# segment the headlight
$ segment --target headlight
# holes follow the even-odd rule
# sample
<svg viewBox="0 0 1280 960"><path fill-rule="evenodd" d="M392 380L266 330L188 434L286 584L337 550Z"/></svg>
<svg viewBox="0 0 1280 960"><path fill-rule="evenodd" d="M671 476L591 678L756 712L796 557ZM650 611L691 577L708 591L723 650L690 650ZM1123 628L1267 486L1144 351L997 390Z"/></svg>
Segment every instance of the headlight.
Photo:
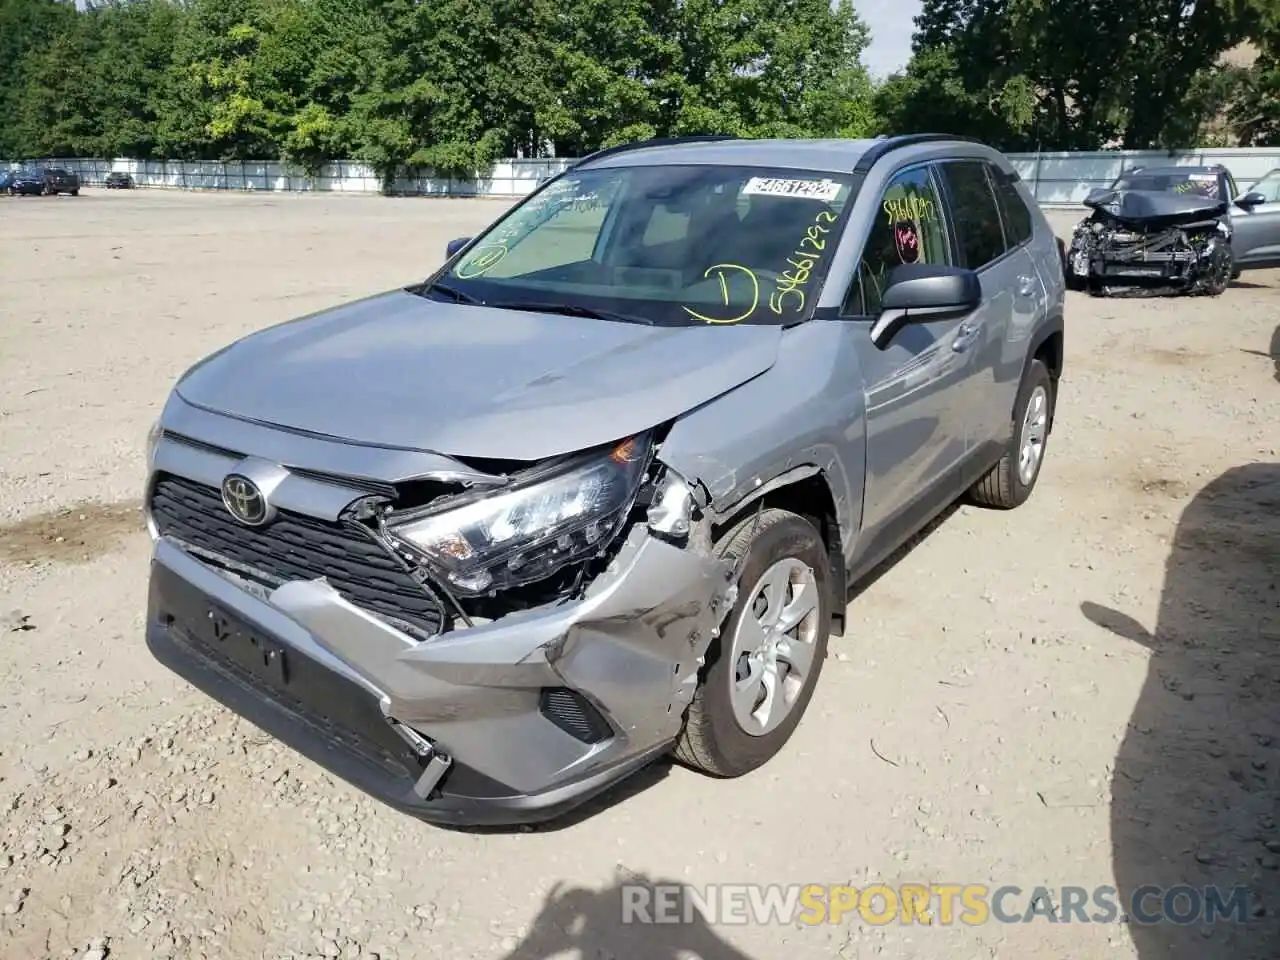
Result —
<svg viewBox="0 0 1280 960"><path fill-rule="evenodd" d="M651 435L643 434L620 443L610 451L575 460L546 472L533 475L507 490L477 494L473 501L460 505L453 504L388 527L389 534L420 553L460 594L477 595L543 579L570 562L584 558L597 550L618 530L634 500L651 451Z"/></svg>

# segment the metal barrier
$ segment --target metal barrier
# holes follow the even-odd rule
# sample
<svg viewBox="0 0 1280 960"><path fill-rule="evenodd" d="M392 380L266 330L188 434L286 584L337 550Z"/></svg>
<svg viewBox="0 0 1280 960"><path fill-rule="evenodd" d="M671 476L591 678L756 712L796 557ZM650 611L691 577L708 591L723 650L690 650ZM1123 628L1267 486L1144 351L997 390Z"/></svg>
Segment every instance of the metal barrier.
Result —
<svg viewBox="0 0 1280 960"><path fill-rule="evenodd" d="M470 180L436 177L429 172L397 178L386 191L376 171L365 163L344 160L327 163L315 177L279 161L214 162L119 159L49 158L35 163L62 166L79 174L85 186L101 185L110 171L130 173L138 187L208 190L369 193L420 196L517 198L530 193L541 179L563 171L573 161L563 158L507 159L497 161L485 176ZM1240 148L1185 151L1119 151L1016 153L1007 154L1042 206L1075 206L1095 187L1108 185L1124 171L1141 165L1203 165L1221 163L1229 168L1242 190L1280 164L1280 148Z"/></svg>

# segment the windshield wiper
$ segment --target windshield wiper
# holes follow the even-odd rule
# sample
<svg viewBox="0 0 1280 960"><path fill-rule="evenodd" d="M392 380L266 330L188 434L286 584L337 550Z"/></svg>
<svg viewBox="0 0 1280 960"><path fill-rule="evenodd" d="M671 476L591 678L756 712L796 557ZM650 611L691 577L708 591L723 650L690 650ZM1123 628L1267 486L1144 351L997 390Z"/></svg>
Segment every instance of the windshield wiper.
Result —
<svg viewBox="0 0 1280 960"><path fill-rule="evenodd" d="M552 304L527 301L514 301L510 302L494 302L486 305L493 308L581 317L607 321L654 326L654 321L643 316L599 309L575 304Z"/></svg>
<svg viewBox="0 0 1280 960"><path fill-rule="evenodd" d="M426 285L423 289L424 293L435 291L442 293L447 296L452 297L455 302L466 304L478 304L482 302L473 296L459 289L440 282L436 282Z"/></svg>

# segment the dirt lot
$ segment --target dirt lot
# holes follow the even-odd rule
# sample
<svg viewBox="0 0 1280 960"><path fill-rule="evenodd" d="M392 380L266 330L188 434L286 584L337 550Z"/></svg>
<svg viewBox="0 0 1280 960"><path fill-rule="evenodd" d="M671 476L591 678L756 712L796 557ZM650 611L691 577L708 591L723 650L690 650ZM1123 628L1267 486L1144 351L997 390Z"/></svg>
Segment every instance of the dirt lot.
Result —
<svg viewBox="0 0 1280 960"><path fill-rule="evenodd" d="M152 662L141 638L149 547L138 516L145 434L175 377L199 357L247 331L420 277L441 260L446 239L469 233L501 209L491 202L87 192L80 198L0 200L0 933L0 955L210 958L357 957L636 960L755 958L1273 958L1280 955L1280 809L1280 330L1280 271L1248 275L1218 300L1102 302L1071 294L1066 377L1044 476L1031 503L1007 515L962 507L858 598L806 720L784 753L754 776L722 783L666 766L555 828L483 833L437 830L387 810L237 721ZM1035 917L1029 923L874 925L851 915L838 924L621 926L618 882L628 876L686 883L975 883L1022 888L1002 906L1020 916L1043 885L1060 908L1062 887L1251 885L1250 923L1155 928Z"/></svg>

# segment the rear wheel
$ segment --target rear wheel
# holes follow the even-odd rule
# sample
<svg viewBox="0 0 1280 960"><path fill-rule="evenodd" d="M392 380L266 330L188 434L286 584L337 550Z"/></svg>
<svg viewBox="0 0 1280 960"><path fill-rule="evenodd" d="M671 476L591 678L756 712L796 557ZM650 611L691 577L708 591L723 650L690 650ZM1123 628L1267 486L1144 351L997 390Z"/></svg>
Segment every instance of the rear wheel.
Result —
<svg viewBox="0 0 1280 960"><path fill-rule="evenodd" d="M70 190L70 195L74 197L78 197L79 193L79 189L78 188Z"/></svg>
<svg viewBox="0 0 1280 960"><path fill-rule="evenodd" d="M738 777L761 766L779 752L793 734L812 697L825 660L831 620L831 567L826 547L817 528L804 517L779 509L766 509L739 524L720 541L720 556L731 563L743 562L737 600L711 650L674 753L679 761L716 777Z"/></svg>
<svg viewBox="0 0 1280 960"><path fill-rule="evenodd" d="M1052 425L1056 398L1055 384L1045 364L1035 358L1029 366L1020 389L1011 424L1011 434L1001 459L970 491L970 497L980 505L1000 509L1013 509L1028 499L1037 482Z"/></svg>

